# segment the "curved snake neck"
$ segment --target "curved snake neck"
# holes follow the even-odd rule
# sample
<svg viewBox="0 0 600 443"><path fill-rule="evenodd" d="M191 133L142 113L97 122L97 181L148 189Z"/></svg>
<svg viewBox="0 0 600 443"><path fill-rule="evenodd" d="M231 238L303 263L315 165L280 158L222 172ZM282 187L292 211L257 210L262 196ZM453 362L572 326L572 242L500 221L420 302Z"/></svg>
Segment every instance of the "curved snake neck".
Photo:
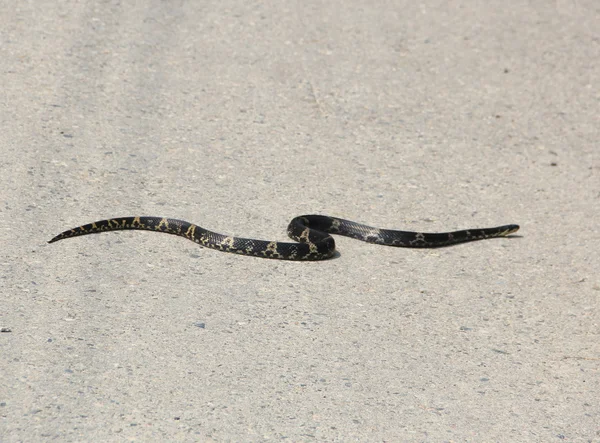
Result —
<svg viewBox="0 0 600 443"><path fill-rule="evenodd" d="M390 246L413 248L432 248L497 237L504 237L517 231L520 226L513 224L490 228L469 229L443 233L427 233L381 229L334 217L319 215L303 215L293 219L288 226L288 236L299 243L277 242L229 236L212 232L192 223L176 219L146 216L113 218L86 224L63 232L49 241L49 243L72 237L108 231L125 230L145 230L168 233L184 237L203 246L221 251L266 258L290 260L322 260L332 257L335 251L335 243L330 234L336 234L353 238L366 242Z"/></svg>

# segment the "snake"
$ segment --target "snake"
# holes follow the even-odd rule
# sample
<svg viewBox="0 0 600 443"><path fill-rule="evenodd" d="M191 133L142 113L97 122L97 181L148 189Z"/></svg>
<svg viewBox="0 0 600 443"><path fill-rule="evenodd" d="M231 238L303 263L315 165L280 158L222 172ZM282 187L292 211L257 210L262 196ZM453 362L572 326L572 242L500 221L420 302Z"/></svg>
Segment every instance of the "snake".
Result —
<svg viewBox="0 0 600 443"><path fill-rule="evenodd" d="M226 252L273 259L288 260L306 260L313 261L331 258L335 253L335 242L331 234L336 234L375 244L411 248L433 248L497 237L504 237L517 231L520 226L513 224L490 228L471 229L440 233L430 233L380 229L335 217L322 215L303 215L294 218L289 224L287 231L289 237L299 243L260 240L231 236L212 232L197 225L183 220L150 216L137 216L106 219L83 225L65 231L51 239L49 243L73 237L109 231L128 230L143 230L166 233L184 237L204 247Z"/></svg>

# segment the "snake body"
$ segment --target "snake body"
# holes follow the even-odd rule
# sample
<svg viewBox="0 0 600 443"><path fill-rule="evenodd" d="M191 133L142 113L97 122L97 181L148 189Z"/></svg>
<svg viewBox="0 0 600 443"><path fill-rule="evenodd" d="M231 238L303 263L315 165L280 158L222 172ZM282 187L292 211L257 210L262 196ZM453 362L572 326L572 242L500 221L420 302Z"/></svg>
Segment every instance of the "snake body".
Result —
<svg viewBox="0 0 600 443"><path fill-rule="evenodd" d="M176 219L146 216L113 218L90 223L63 232L49 241L51 243L63 239L100 232L122 230L145 230L168 233L184 237L205 247L238 254L285 260L321 260L333 257L335 250L335 243L330 234L338 234L371 243L391 246L413 248L433 248L484 239L506 236L515 232L519 229L518 225L513 224L490 228L470 229L444 233L426 233L381 229L334 217L319 215L303 215L293 219L288 226L288 236L299 243L290 243L234 237L212 232L192 223Z"/></svg>

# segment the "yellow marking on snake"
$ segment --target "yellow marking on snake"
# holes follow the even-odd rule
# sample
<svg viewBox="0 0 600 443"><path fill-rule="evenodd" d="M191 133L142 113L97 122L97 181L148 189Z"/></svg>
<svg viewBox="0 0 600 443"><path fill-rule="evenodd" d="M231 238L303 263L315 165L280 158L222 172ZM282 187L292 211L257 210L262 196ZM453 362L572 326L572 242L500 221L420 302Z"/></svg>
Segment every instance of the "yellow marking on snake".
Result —
<svg viewBox="0 0 600 443"><path fill-rule="evenodd" d="M273 242L268 243L264 252L263 255L268 255L267 252L271 252L273 256L279 256L279 252L277 250L277 242L273 241Z"/></svg>
<svg viewBox="0 0 600 443"><path fill-rule="evenodd" d="M194 239L195 237L195 233L196 225L192 224L190 226L185 233L185 236L190 239Z"/></svg>
<svg viewBox="0 0 600 443"><path fill-rule="evenodd" d="M166 218L162 218L157 225L156 224L155 230L161 230L161 227L165 226L166 230L169 230L169 224L167 219Z"/></svg>

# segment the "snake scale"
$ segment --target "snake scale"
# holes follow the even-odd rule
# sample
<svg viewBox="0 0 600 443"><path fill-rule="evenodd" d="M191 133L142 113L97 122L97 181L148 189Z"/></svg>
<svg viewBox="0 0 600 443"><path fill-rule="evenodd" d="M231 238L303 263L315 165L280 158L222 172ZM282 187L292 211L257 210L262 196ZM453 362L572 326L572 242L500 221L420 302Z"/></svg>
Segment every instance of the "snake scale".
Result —
<svg viewBox="0 0 600 443"><path fill-rule="evenodd" d="M222 251L245 255L284 260L321 260L333 257L335 250L335 243L330 234L336 234L360 240L365 242L391 246L413 248L432 248L496 237L504 237L519 230L519 225L512 224L491 228L470 229L444 233L426 233L381 229L334 217L321 215L303 215L293 219L288 226L288 236L299 243L290 243L242 238L215 233L188 222L176 219L146 216L113 218L94 222L65 231L50 240L49 243L72 237L108 231L125 230L145 230L168 233L184 237L202 246Z"/></svg>

